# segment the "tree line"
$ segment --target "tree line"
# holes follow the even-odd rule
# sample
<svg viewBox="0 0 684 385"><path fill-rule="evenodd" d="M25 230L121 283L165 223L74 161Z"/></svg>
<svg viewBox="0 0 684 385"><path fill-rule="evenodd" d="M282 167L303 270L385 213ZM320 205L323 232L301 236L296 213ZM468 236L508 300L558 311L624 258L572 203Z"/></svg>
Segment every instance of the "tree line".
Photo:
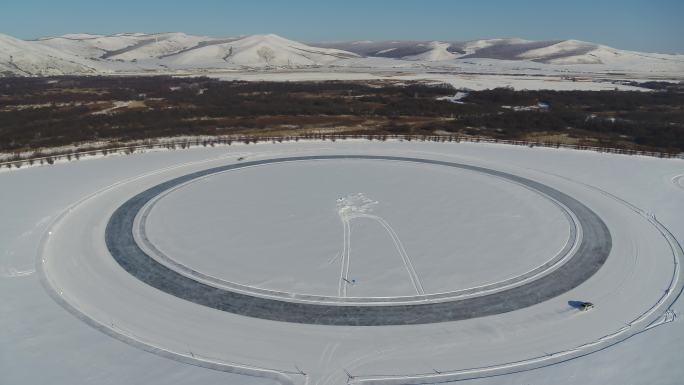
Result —
<svg viewBox="0 0 684 385"><path fill-rule="evenodd" d="M500 139L525 139L536 133L556 133L606 146L674 152L684 152L684 86L670 83L648 83L653 92L611 91L516 91L506 88L471 92L456 104L442 98L458 92L452 86L417 83L355 82L332 81L326 82L229 82L205 78L141 77L59 77L55 78L0 78L0 151L7 152L102 140L122 141L183 135L213 135L275 133L275 129L308 130L320 125L333 128L344 127L349 133L349 126L365 121L357 133L430 135L438 131L456 134L484 136ZM115 102L135 102L117 109Z"/></svg>

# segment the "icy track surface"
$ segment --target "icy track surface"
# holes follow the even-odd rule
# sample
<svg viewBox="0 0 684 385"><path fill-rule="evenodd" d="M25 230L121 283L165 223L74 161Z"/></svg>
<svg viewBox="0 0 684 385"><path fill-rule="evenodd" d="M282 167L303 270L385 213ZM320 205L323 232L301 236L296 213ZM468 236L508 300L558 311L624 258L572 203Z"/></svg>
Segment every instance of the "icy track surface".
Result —
<svg viewBox="0 0 684 385"><path fill-rule="evenodd" d="M593 275L604 264L612 246L611 236L605 224L594 212L570 197L544 185L503 172L456 163L417 158L362 155L324 155L267 159L217 167L181 176L148 189L132 197L115 210L106 226L105 240L108 251L121 267L141 281L171 295L199 304L230 313L269 320L324 325L374 326L420 324L460 320L507 312L536 304L557 296L577 286ZM383 218L370 214L370 207L374 202L361 194L338 199L338 213L342 216L345 232L341 269L339 297L333 298L267 290L221 281L218 287L182 274L187 273L211 280L210 276L201 274L187 268L181 273L174 270L174 263L164 267L164 261L170 259L165 254L159 263L154 254L161 255L157 250L151 255L140 248L135 239L135 216L142 212L147 203L179 186L218 174L246 168L291 162L332 163L338 167L351 161L364 161L359 166L366 168L370 163L393 162L417 164L425 168L432 166L448 167L482 174L518 184L538 193L562 207L572 226L571 237L560 252L539 267L517 277L491 284L449 292L426 294L414 265L394 230ZM350 277L351 228L349 221L353 216L376 220L388 231L399 254L415 292L413 296L400 297L406 304L384 304L387 306L369 306L370 302L344 306L333 306L322 301L339 301L346 296L346 286L356 286L356 280ZM397 297L352 298L357 302L363 301L388 302ZM285 265L283 252L266 258L273 264ZM438 263L429 261L429 251L423 269L428 271ZM363 260L373 260L377 258L374 252L360 255ZM478 258L477 254L460 262L463 266ZM194 230L204 232L214 226L196 226ZM270 232L254 229L253 234L270 236ZM443 263L448 266L460 263L454 258ZM307 304L293 303L289 299L308 300ZM413 206L421 206L422 200L415 196ZM484 212L488 202L479 203L479 211ZM149 241L145 231L141 229L140 239ZM576 242L579 227L583 235L581 241ZM240 217L239 210L230 214L230 218ZM552 273L544 274L561 263L565 262ZM443 189L441 194L450 195L451 189ZM379 286L372 278L368 286ZM399 281L407 279L399 275L393 278ZM304 237L298 244L306 244L308 239ZM307 178L321 181L310 173ZM504 258L523 259L504 254ZM225 196L227 189L216 192ZM376 273L382 274L385 269L380 267ZM224 262L234 267L240 263ZM454 279L448 276L440 279L449 281ZM465 294L474 298L460 299ZM335 167L329 170L333 174L337 174ZM492 232L487 226L482 226L485 231ZM232 248L222 249L229 254ZM479 190L474 184L469 189ZM157 249L148 242L150 249ZM455 234L450 238L461 238Z"/></svg>
<svg viewBox="0 0 684 385"><path fill-rule="evenodd" d="M683 162L573 151L474 144L349 141L246 145L104 158L1 173L0 276L3 327L0 332L0 382L9 384L76 383L112 384L129 383L265 384L424 383L465 379L474 384L543 383L588 383L677 384L684 375L678 356L684 337L679 315L682 280L679 269L684 218ZM327 156L336 154L408 157L458 163L500 171L547 185L583 203L604 221L612 237L612 248L604 266L578 287L533 306L491 316L435 324L367 327L311 325L257 319L214 310L170 295L146 285L121 268L109 253L103 238L111 213L133 196L160 183L201 170L238 163L238 156L253 161L294 156ZM151 242L179 263L213 277L261 289L344 298L411 295L461 289L504 280L542 264L566 245L572 226L558 206L523 187L480 175L454 171L452 176L422 165L393 165L380 170L362 162L356 170L334 166L312 170L292 162L275 171L264 165L215 175L172 191L151 208L146 223ZM586 300L596 303L596 309L582 314L571 305ZM279 252L268 253L270 238ZM310 253L299 259L295 254L302 249Z"/></svg>

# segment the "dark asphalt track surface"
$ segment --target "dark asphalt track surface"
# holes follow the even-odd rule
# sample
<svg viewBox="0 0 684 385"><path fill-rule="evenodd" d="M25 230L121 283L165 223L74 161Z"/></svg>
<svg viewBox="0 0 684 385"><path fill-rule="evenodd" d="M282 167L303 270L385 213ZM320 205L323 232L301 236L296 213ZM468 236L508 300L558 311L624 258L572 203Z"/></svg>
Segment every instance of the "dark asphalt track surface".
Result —
<svg viewBox="0 0 684 385"><path fill-rule="evenodd" d="M179 298L216 309L244 316L278 321L310 324L364 326L424 324L461 320L503 313L534 305L558 296L576 287L596 273L606 261L612 246L612 238L607 226L596 213L575 199L546 185L514 175L490 169L458 163L407 157L358 155L331 155L278 158L239 163L199 171L167 181L146 190L129 199L111 215L105 231L105 242L112 256L126 271L138 279L155 288ZM133 238L133 226L136 215L148 201L169 189L197 178L226 171L252 166L294 161L335 160L353 159L399 161L454 167L499 177L521 184L538 191L560 202L574 213L583 231L583 237L575 254L564 264L552 272L538 279L519 286L491 294L451 301L404 305L337 305L302 303L258 297L213 287L184 276L164 266L141 250Z"/></svg>

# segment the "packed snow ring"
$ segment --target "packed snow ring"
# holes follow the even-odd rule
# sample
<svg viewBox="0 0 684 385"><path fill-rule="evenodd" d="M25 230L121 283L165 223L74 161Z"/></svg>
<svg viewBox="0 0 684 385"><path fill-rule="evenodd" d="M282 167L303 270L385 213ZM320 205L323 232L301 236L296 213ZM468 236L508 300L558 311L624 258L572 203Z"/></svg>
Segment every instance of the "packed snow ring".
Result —
<svg viewBox="0 0 684 385"><path fill-rule="evenodd" d="M337 304L379 305L392 304L412 304L430 302L441 302L478 296L501 291L534 280L555 270L574 255L582 239L582 230L577 218L564 204L538 190L496 175L495 177L529 190L552 203L564 216L568 224L568 236L562 248L549 259L525 272L499 281L450 291L443 291L409 296L355 297L328 296L269 289L247 285L219 278L199 271L170 256L158 248L149 238L147 232L148 217L157 204L164 198L179 189L206 178L226 171L221 171L193 179L177 185L161 193L148 201L141 209L135 219L133 227L133 235L136 243L143 251L158 262L186 277L206 284L210 286L264 298L280 299L290 302ZM248 164L243 167L254 167Z"/></svg>
<svg viewBox="0 0 684 385"><path fill-rule="evenodd" d="M579 285L596 273L605 262L612 247L611 233L601 218L590 209L575 199L557 190L532 180L499 171L464 164L416 158L361 155L331 155L327 156L306 156L270 159L217 167L196 172L170 180L148 189L130 199L116 209L106 226L105 235L106 246L117 263L129 273L141 281L176 297L219 310L241 315L271 320L308 324L372 326L379 325L409 325L460 320L508 312L536 304L557 296ZM407 305L376 306L309 304L263 298L210 286L187 277L159 263L147 254L136 244L133 234L135 218L143 207L156 196L176 186L201 177L233 169L272 163L308 160L325 160L329 159L361 159L399 161L449 166L488 174L526 185L564 204L577 218L583 232L582 241L573 257L555 271L529 283L493 294L453 301Z"/></svg>

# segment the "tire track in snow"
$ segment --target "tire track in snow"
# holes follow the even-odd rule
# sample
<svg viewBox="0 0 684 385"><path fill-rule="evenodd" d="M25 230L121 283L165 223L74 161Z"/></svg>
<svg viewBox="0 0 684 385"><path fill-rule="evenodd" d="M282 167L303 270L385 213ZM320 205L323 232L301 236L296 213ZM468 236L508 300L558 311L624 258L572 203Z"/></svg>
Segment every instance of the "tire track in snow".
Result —
<svg viewBox="0 0 684 385"><path fill-rule="evenodd" d="M374 219L380 223L384 227L391 237L409 275L413 286L419 295L424 295L425 293L423 286L410 258L407 253L397 234L387 221L380 217L374 216L366 216L369 218Z"/></svg>
<svg viewBox="0 0 684 385"><path fill-rule="evenodd" d="M680 174L671 178L671 182L677 187L684 190L684 174Z"/></svg>
<svg viewBox="0 0 684 385"><path fill-rule="evenodd" d="M338 290L338 297L347 297L347 286L349 281L350 259L351 237L351 229L350 222L348 219L342 218L344 234L343 241L343 247L341 265L341 271Z"/></svg>
<svg viewBox="0 0 684 385"><path fill-rule="evenodd" d="M358 193L342 198L338 198L338 214L344 225L344 237L343 250L342 269L339 284L338 295L341 297L347 297L347 287L350 283L349 274L351 239L351 230L350 223L355 218L364 218L373 220L377 222L383 227L390 237L397 251L400 256L411 281L413 287L418 295L424 295L425 292L422 284L410 258L397 234L391 226L386 220L379 216L371 214L372 210L372 206L379 202L370 199L362 193Z"/></svg>
<svg viewBox="0 0 684 385"><path fill-rule="evenodd" d="M7 269L3 269L0 273L0 277L7 278L18 278L30 276L34 274L35 273L35 269L31 269L21 270L13 268L9 268Z"/></svg>

